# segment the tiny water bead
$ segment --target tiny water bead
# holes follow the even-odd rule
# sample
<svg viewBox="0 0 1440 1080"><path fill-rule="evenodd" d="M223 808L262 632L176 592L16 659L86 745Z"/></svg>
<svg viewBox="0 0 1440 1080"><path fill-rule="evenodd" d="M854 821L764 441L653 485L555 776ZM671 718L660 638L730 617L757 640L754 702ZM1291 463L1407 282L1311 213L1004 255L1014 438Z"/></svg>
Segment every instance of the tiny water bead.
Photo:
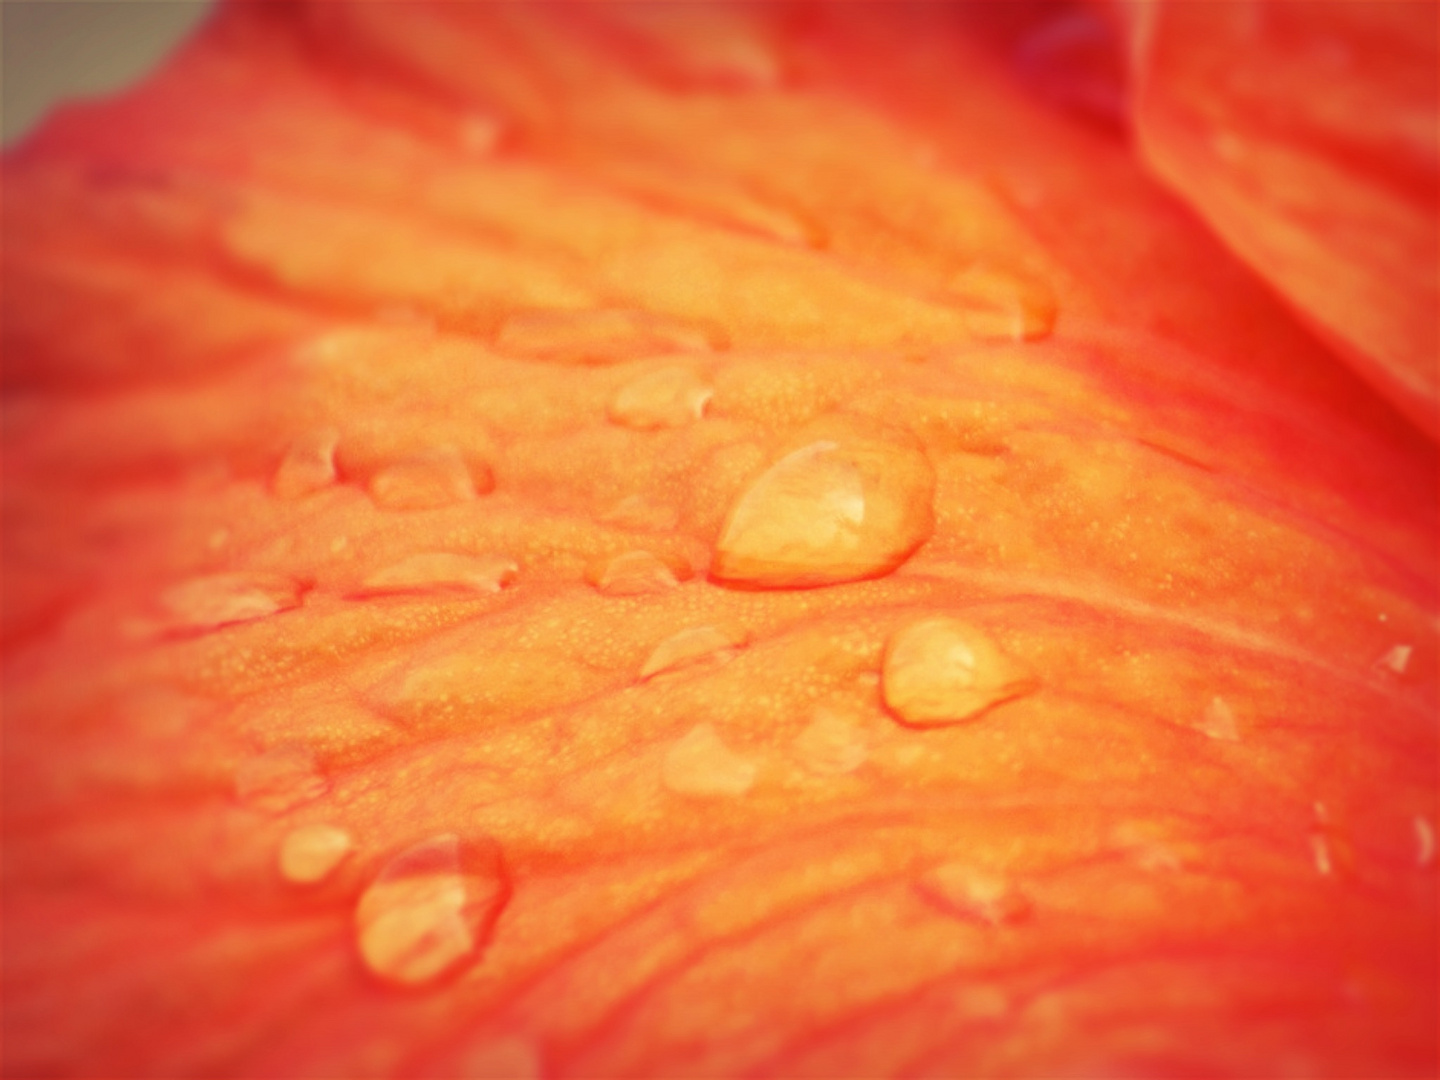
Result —
<svg viewBox="0 0 1440 1080"><path fill-rule="evenodd" d="M834 438L821 438L785 455L745 489L729 510L718 541L711 573L716 582L741 587L780 588L815 587L881 576L895 569L932 535L935 473L922 451L899 434L887 435L852 430Z"/></svg>
<svg viewBox="0 0 1440 1080"><path fill-rule="evenodd" d="M869 750L859 724L852 718L839 711L822 705L815 708L807 725L796 737L793 744L794 757L808 771L819 776L840 775L854 772L868 759Z"/></svg>
<svg viewBox="0 0 1440 1080"><path fill-rule="evenodd" d="M659 674L702 664L715 665L725 662L734 657L738 648L743 642L740 635L714 625L705 625L681 630L662 640L646 659L639 673L642 681Z"/></svg>
<svg viewBox="0 0 1440 1080"><path fill-rule="evenodd" d="M992 926L1011 924L1023 921L1031 915L1032 906L1028 898L1005 877L959 862L947 862L929 870L916 881L916 887L925 898L950 915L970 921Z"/></svg>
<svg viewBox="0 0 1440 1080"><path fill-rule="evenodd" d="M414 510L439 508L470 501L494 488L493 475L487 466L480 466L473 470L455 446L440 446L388 465L373 476L369 484L370 495L377 505L387 510Z"/></svg>
<svg viewBox="0 0 1440 1080"><path fill-rule="evenodd" d="M493 841L465 842L457 835L446 832L411 846L392 858L361 895L354 912L359 955L370 972L383 981L400 987L417 987L432 983L476 957L509 898L510 886L499 847Z"/></svg>
<svg viewBox="0 0 1440 1080"><path fill-rule="evenodd" d="M278 815L315 800L329 792L329 783L320 772L314 756L307 748L283 745L242 761L234 772L234 789L237 800L246 806L269 814Z"/></svg>
<svg viewBox="0 0 1440 1080"><path fill-rule="evenodd" d="M194 578L165 590L159 598L161 607L167 614L166 628L180 630L207 630L261 618L298 607L301 603L302 587L298 581L283 575L257 572L238 572L209 575Z"/></svg>
<svg viewBox="0 0 1440 1080"><path fill-rule="evenodd" d="M324 880L332 873L354 848L354 840L350 833L337 826L322 823L300 826L286 834L279 849L277 862L282 878L294 884L314 884Z"/></svg>
<svg viewBox="0 0 1440 1080"><path fill-rule="evenodd" d="M882 672L882 695L886 705L904 723L921 726L943 725L968 720L1002 703L1034 692L1040 686L1038 679L1016 661L1005 655L987 634L976 627L949 616L932 616L915 619L896 630L886 643Z"/></svg>
<svg viewBox="0 0 1440 1080"><path fill-rule="evenodd" d="M443 591L456 592L495 593L513 583L520 569L515 561L501 556L471 556L451 553L431 552L415 554L375 572L365 578L358 592L361 596Z"/></svg>
<svg viewBox="0 0 1440 1080"><path fill-rule="evenodd" d="M1200 721L1199 730L1212 739L1224 741L1239 741L1239 731L1233 711L1221 697L1217 696L1212 698L1206 707Z"/></svg>
<svg viewBox="0 0 1440 1080"><path fill-rule="evenodd" d="M677 587L680 581L671 567L648 551L633 550L596 562L587 572L587 579L602 593L613 596L630 596L660 593Z"/></svg>
<svg viewBox="0 0 1440 1080"><path fill-rule="evenodd" d="M730 749L723 741L712 725L703 722L693 728L668 750L662 766L662 777L665 787L676 794L700 797L737 797L749 791L755 782L758 770L754 763Z"/></svg>
<svg viewBox="0 0 1440 1080"><path fill-rule="evenodd" d="M1401 644L1391 647L1380 659L1377 664L1396 675L1404 675L1408 669L1413 652L1413 646Z"/></svg>
<svg viewBox="0 0 1440 1080"><path fill-rule="evenodd" d="M965 325L972 334L983 339L1021 342L1043 339L1052 333L1057 315L1057 306L1053 292L1040 280L1024 277L986 264L974 264L952 280L951 287L965 312Z"/></svg>
<svg viewBox="0 0 1440 1080"><path fill-rule="evenodd" d="M291 443L277 469L272 482L272 489L276 496L285 499L297 499L328 487L336 481L335 453L339 442L339 432L333 428L321 428L298 437Z"/></svg>
<svg viewBox="0 0 1440 1080"><path fill-rule="evenodd" d="M503 324L494 344L499 351L532 359L579 365L605 365L642 356L678 351L708 351L712 344L704 332L680 322L640 310L611 308L601 309L531 311L512 313Z"/></svg>
<svg viewBox="0 0 1440 1080"><path fill-rule="evenodd" d="M1423 869L1435 865L1437 851L1435 829L1431 821L1423 816L1417 815L1413 820L1416 843L1416 865Z"/></svg>
<svg viewBox="0 0 1440 1080"><path fill-rule="evenodd" d="M621 389L612 400L608 409L608 417L615 423L639 430L649 430L680 427L702 417L714 391L689 368L672 366L660 369L638 378Z"/></svg>

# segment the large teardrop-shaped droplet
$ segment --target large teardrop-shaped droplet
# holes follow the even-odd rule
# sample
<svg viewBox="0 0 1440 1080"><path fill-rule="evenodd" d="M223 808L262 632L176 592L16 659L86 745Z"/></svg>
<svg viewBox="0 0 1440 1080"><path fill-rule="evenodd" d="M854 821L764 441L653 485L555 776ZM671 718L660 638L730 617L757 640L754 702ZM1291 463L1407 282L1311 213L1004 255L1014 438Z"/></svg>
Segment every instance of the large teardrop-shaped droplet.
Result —
<svg viewBox="0 0 1440 1080"><path fill-rule="evenodd" d="M918 619L899 628L887 641L882 672L882 691L886 705L905 723L925 726L942 725L967 720L1002 702L1033 692L1040 685L1037 679L1020 664L1004 654L987 635L975 627L946 615Z"/></svg>
<svg viewBox="0 0 1440 1080"><path fill-rule="evenodd" d="M476 956L509 897L509 883L498 846L493 842L465 843L455 834L442 834L410 847L393 858L360 897L355 913L358 950L367 968L382 981L413 988L436 981Z"/></svg>
<svg viewBox="0 0 1440 1080"><path fill-rule="evenodd" d="M750 485L732 506L722 528L710 574L717 582L742 587L779 588L812 587L877 577L892 571L929 538L933 530L934 471L921 449L900 432L866 431L858 426L832 422L811 428L820 437L785 455Z"/></svg>

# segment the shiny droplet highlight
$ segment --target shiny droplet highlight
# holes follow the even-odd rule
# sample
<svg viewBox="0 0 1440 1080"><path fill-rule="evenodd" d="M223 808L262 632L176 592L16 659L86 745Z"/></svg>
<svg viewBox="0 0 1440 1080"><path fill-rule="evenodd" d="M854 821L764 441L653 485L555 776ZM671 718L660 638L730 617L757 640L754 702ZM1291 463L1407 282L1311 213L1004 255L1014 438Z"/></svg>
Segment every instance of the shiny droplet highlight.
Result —
<svg viewBox="0 0 1440 1080"><path fill-rule="evenodd" d="M642 666L640 673L640 679L648 679L658 674L699 665L714 666L733 658L738 647L742 642L739 635L713 625L705 625L681 630L664 639L655 647Z"/></svg>
<svg viewBox="0 0 1440 1080"><path fill-rule="evenodd" d="M662 778L665 786L675 794L701 797L737 797L749 791L754 784L758 771L755 764L729 748L710 724L700 724L693 728L667 752L663 763Z"/></svg>
<svg viewBox="0 0 1440 1080"><path fill-rule="evenodd" d="M266 573L224 573L198 577L172 587L161 594L160 603L167 615L166 626L171 629L188 630L207 630L261 618L299 607L303 590L298 582L286 576Z"/></svg>
<svg viewBox="0 0 1440 1080"><path fill-rule="evenodd" d="M1222 741L1239 741L1239 731L1234 714L1227 703L1216 695L1207 705L1201 718L1199 726L1200 731L1211 738Z"/></svg>
<svg viewBox="0 0 1440 1080"><path fill-rule="evenodd" d="M850 438L820 439L785 455L742 492L727 514L717 545L711 574L720 583L745 587L812 587L877 577L892 571L929 537L933 529L934 472L922 451L901 438L853 433Z"/></svg>
<svg viewBox="0 0 1440 1080"><path fill-rule="evenodd" d="M1421 868L1428 868L1434 865L1436 860L1436 838L1434 826L1427 818L1417 815L1413 820L1416 843L1416 865Z"/></svg>
<svg viewBox="0 0 1440 1080"><path fill-rule="evenodd" d="M882 694L886 705L904 723L923 726L943 725L971 719L1000 704L1036 691L1040 683L1025 667L1009 657L980 629L950 616L932 616L911 621L895 631L886 644L882 672Z"/></svg>
<svg viewBox="0 0 1440 1080"><path fill-rule="evenodd" d="M793 746L796 759L807 771L820 776L848 774L859 768L868 758L868 748L859 725L854 719L826 706L817 706L808 724L796 737Z"/></svg>
<svg viewBox="0 0 1440 1080"><path fill-rule="evenodd" d="M350 833L338 826L319 823L299 827L288 833L282 841L278 854L278 867L285 880L295 884L313 884L322 881L332 873L354 848L354 840Z"/></svg>
<svg viewBox="0 0 1440 1080"><path fill-rule="evenodd" d="M493 842L468 844L453 834L442 834L405 849L385 866L361 896L354 912L359 955L371 973L383 981L403 987L423 986L442 978L477 956L509 896L509 885L499 849Z"/></svg>
<svg viewBox="0 0 1440 1080"><path fill-rule="evenodd" d="M1413 653L1413 646L1400 644L1392 647L1384 654L1378 662L1381 667L1396 675L1404 675L1408 669Z"/></svg>
<svg viewBox="0 0 1440 1080"><path fill-rule="evenodd" d="M488 468L481 467L473 471L455 447L439 447L394 463L382 469L371 478L368 489L377 506L390 510L413 510L432 509L467 502L493 489L493 477Z"/></svg>
<svg viewBox="0 0 1440 1080"><path fill-rule="evenodd" d="M406 558L368 576L358 591L359 595L378 595L423 592L458 592L491 593L499 592L514 581L518 573L518 564L513 560L500 556L474 556L446 553L420 553Z"/></svg>
<svg viewBox="0 0 1440 1080"><path fill-rule="evenodd" d="M975 264L953 279L951 287L962 308L966 327L972 335L981 339L1019 342L1046 338L1052 333L1057 315L1055 295L1043 282L982 264Z"/></svg>
<svg viewBox="0 0 1440 1080"><path fill-rule="evenodd" d="M700 418L713 394L711 388L690 369L682 367L666 367L640 377L623 387L611 401L607 414L614 423L639 430L649 430L680 427Z"/></svg>
<svg viewBox="0 0 1440 1080"><path fill-rule="evenodd" d="M958 918L987 925L996 926L1021 922L1030 917L1032 906L1027 897L1004 877L960 862L949 862L933 868L918 879L916 884L921 894L946 913Z"/></svg>
<svg viewBox="0 0 1440 1080"><path fill-rule="evenodd" d="M680 581L671 567L648 551L634 550L598 561L587 573L587 580L604 594L614 596L630 596L660 593L677 587Z"/></svg>
<svg viewBox="0 0 1440 1080"><path fill-rule="evenodd" d="M323 428L300 436L291 443L276 472L272 484L272 490L279 497L285 499L300 498L330 486L336 481L335 453L339 442L339 432L332 428Z"/></svg>

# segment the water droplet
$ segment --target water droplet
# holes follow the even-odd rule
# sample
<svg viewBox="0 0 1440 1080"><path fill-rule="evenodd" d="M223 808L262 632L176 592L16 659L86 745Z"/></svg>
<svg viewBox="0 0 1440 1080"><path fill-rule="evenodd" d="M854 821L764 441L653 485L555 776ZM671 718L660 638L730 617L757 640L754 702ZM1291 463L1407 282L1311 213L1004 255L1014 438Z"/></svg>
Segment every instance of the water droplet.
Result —
<svg viewBox="0 0 1440 1080"><path fill-rule="evenodd" d="M638 378L620 390L610 404L608 415L613 422L633 429L648 430L683 426L701 417L713 394L713 390L690 369L672 366L660 369Z"/></svg>
<svg viewBox="0 0 1440 1080"><path fill-rule="evenodd" d="M212 551L219 551L229 543L231 536L230 530L222 527L213 531L207 539L207 548Z"/></svg>
<svg viewBox="0 0 1440 1080"><path fill-rule="evenodd" d="M488 1040L464 1051L459 1058L457 1074L463 1080L540 1080L542 1069L539 1054L533 1046L519 1038L504 1037Z"/></svg>
<svg viewBox="0 0 1440 1080"><path fill-rule="evenodd" d="M949 616L931 616L912 621L896 631L887 642L882 672L882 692L886 705L904 722L917 725L941 725L970 719L998 705L1037 690L1040 682L1018 663L1006 656L984 632Z"/></svg>
<svg viewBox="0 0 1440 1080"><path fill-rule="evenodd" d="M675 351L708 351L712 345L709 339L693 327L643 311L624 309L593 309L523 312L514 314L506 319L496 339L496 348L503 352L539 360L580 365L603 365L629 359Z"/></svg>
<svg viewBox="0 0 1440 1080"><path fill-rule="evenodd" d="M337 477L334 457L339 440L339 432L332 428L323 428L302 435L291 443L274 476L271 489L279 498L296 499L323 489L334 483Z"/></svg>
<svg viewBox="0 0 1440 1080"><path fill-rule="evenodd" d="M1033 278L1023 278L991 266L976 263L954 279L952 287L964 312L966 327L975 336L986 340L1028 341L1046 338L1052 333L1057 315L1056 301L1052 292L1045 284Z"/></svg>
<svg viewBox="0 0 1440 1080"><path fill-rule="evenodd" d="M448 553L420 553L408 557L374 573L365 579L357 595L367 595L435 591L494 593L513 582L518 573L518 564L513 560L498 556L472 556Z"/></svg>
<svg viewBox="0 0 1440 1080"><path fill-rule="evenodd" d="M921 450L893 439L855 434L846 439L815 441L781 458L746 489L729 511L720 535L711 572L717 582L744 587L792 588L821 586L881 576L897 568L933 531L934 472Z"/></svg>
<svg viewBox="0 0 1440 1080"><path fill-rule="evenodd" d="M1413 653L1412 645L1399 644L1388 650L1378 662L1382 666L1396 675L1405 675Z"/></svg>
<svg viewBox="0 0 1440 1080"><path fill-rule="evenodd" d="M1317 871L1323 876L1330 876L1333 872L1333 864L1329 842L1325 836L1319 833L1312 833L1310 838L1313 860Z"/></svg>
<svg viewBox="0 0 1440 1080"><path fill-rule="evenodd" d="M1417 846L1417 865L1421 868L1427 868L1434 865L1436 857L1436 839L1434 827L1428 819L1417 814L1413 821Z"/></svg>
<svg viewBox="0 0 1440 1080"><path fill-rule="evenodd" d="M301 585L293 579L275 574L241 572L210 575L196 578L172 587L161 594L160 603L168 616L168 628L180 630L206 630L261 618L298 607L301 601Z"/></svg>
<svg viewBox="0 0 1440 1080"><path fill-rule="evenodd" d="M754 784L758 770L756 765L728 748L710 723L703 723L696 726L669 750L664 760L662 776L665 787L678 794L705 797L735 797L748 792Z"/></svg>
<svg viewBox="0 0 1440 1080"><path fill-rule="evenodd" d="M718 664L733 658L741 641L739 636L712 625L683 629L661 641L642 665L639 677L643 680L660 673L696 665L701 663Z"/></svg>
<svg viewBox="0 0 1440 1080"><path fill-rule="evenodd" d="M1226 702L1217 696L1212 698L1205 710L1199 726L1203 733L1213 739L1227 741L1239 741L1239 732L1234 714Z"/></svg>
<svg viewBox="0 0 1440 1080"><path fill-rule="evenodd" d="M376 504L386 509L397 510L433 509L469 501L493 489L493 477L488 468L483 467L474 474L456 447L442 446L395 463L381 470L370 480L369 491Z"/></svg>
<svg viewBox="0 0 1440 1080"><path fill-rule="evenodd" d="M388 863L360 897L354 914L360 955L368 969L380 979L399 986L416 987L436 981L476 956L509 896L509 885L497 844L463 844L455 834L442 834L406 849Z"/></svg>
<svg viewBox="0 0 1440 1080"><path fill-rule="evenodd" d="M313 755L303 747L290 746L277 748L242 762L236 769L234 783L236 797L243 805L270 814L280 814L317 799L328 792L329 784L319 771Z"/></svg>
<svg viewBox="0 0 1440 1080"><path fill-rule="evenodd" d="M621 528L648 531L671 531L678 525L679 515L672 507L655 505L641 495L630 495L622 500L600 516L601 523L614 525Z"/></svg>
<svg viewBox="0 0 1440 1080"><path fill-rule="evenodd" d="M504 133L504 125L497 117L476 113L470 113L461 119L457 128L457 140L461 149L468 153L477 155L486 155L491 153L497 148Z"/></svg>
<svg viewBox="0 0 1440 1080"><path fill-rule="evenodd" d="M1021 922L1030 916L1032 908L1028 898L1003 877L957 862L949 862L933 868L918 879L917 886L921 894L948 914L967 920L996 926Z"/></svg>
<svg viewBox="0 0 1440 1080"><path fill-rule="evenodd" d="M289 832L282 841L278 855L278 866L284 879L295 884L315 884L327 878L354 848L354 840L350 833L334 825L318 823L299 827Z"/></svg>
<svg viewBox="0 0 1440 1080"><path fill-rule="evenodd" d="M601 561L593 566L586 578L602 593L613 596L627 596L659 593L678 587L679 581L673 569L648 551L632 550Z"/></svg>
<svg viewBox="0 0 1440 1080"><path fill-rule="evenodd" d="M801 765L809 771L818 775L837 775L851 773L860 767L868 757L868 749L859 725L853 719L825 706L817 706L809 723L797 736L794 742L794 753Z"/></svg>

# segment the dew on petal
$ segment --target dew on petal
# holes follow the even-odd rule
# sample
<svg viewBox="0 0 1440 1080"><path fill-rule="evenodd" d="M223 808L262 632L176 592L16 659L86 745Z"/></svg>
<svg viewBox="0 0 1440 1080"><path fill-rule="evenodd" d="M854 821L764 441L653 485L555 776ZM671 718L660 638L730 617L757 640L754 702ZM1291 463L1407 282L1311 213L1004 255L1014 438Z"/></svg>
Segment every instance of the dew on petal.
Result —
<svg viewBox="0 0 1440 1080"><path fill-rule="evenodd" d="M755 764L727 747L711 724L703 723L693 728L666 753L662 770L663 783L670 791L682 795L704 797L737 797L749 791L754 784L758 771Z"/></svg>
<svg viewBox="0 0 1440 1080"><path fill-rule="evenodd" d="M1313 862L1318 873L1323 876L1331 876L1334 871L1334 866L1331 849L1328 839L1323 835L1317 832L1310 835L1310 842Z"/></svg>
<svg viewBox="0 0 1440 1080"><path fill-rule="evenodd" d="M1416 842L1416 865L1422 869L1434 866L1436 859L1436 836L1433 824L1424 816L1416 815L1413 820Z"/></svg>
<svg viewBox="0 0 1440 1080"><path fill-rule="evenodd" d="M234 776L234 789L237 800L247 807L269 814L281 814L319 798L329 791L329 783L319 770L313 754L303 747L285 745L246 759L237 766Z"/></svg>
<svg viewBox="0 0 1440 1080"><path fill-rule="evenodd" d="M1396 675L1404 675L1408 669L1413 653L1413 647L1405 644L1398 644L1389 649L1378 662L1379 665Z"/></svg>
<svg viewBox="0 0 1440 1080"><path fill-rule="evenodd" d="M306 433L291 442L273 478L272 491L282 499L297 499L328 487L336 481L335 453L339 442L339 434L336 429L327 427Z"/></svg>
<svg viewBox="0 0 1440 1080"><path fill-rule="evenodd" d="M1212 698L1205 709L1199 725L1199 730L1210 738L1223 741L1239 741L1239 731L1233 711L1223 699L1218 696Z"/></svg>
<svg viewBox="0 0 1440 1080"><path fill-rule="evenodd" d="M816 707L808 724L796 737L793 744L795 757L804 768L817 775L838 775L855 772L868 758L868 748L862 732L855 720L834 709L822 705Z"/></svg>
<svg viewBox="0 0 1440 1080"><path fill-rule="evenodd" d="M666 367L642 376L623 387L611 401L607 415L616 424L640 430L647 430L680 427L700 418L713 394L712 389L690 369L682 367Z"/></svg>
<svg viewBox="0 0 1440 1080"><path fill-rule="evenodd" d="M391 510L414 510L440 508L469 501L493 489L493 476L486 466L473 471L455 447L442 446L386 466L372 477L369 484L370 494L378 506Z"/></svg>
<svg viewBox="0 0 1440 1080"><path fill-rule="evenodd" d="M711 575L719 583L743 587L793 588L821 586L881 576L897 568L933 531L934 472L921 450L901 440L858 434L848 439L820 439L784 456L746 488L729 510L717 544Z"/></svg>
<svg viewBox="0 0 1440 1080"><path fill-rule="evenodd" d="M364 580L358 594L363 596L423 592L460 592L493 593L500 591L515 580L519 569L516 561L500 556L474 556L435 552L412 555L373 573Z"/></svg>
<svg viewBox="0 0 1440 1080"><path fill-rule="evenodd" d="M586 578L602 593L613 596L629 596L659 593L678 587L679 581L671 567L648 551L632 550L600 561L591 567Z"/></svg>
<svg viewBox="0 0 1440 1080"><path fill-rule="evenodd" d="M909 622L893 633L886 644L882 673L882 695L887 706L904 723L925 726L950 724L975 717L999 704L1035 692L1040 682L1022 665L1005 655L982 630L949 616L929 616Z"/></svg>
<svg viewBox="0 0 1440 1080"><path fill-rule="evenodd" d="M255 572L238 572L209 575L194 578L165 590L160 597L160 604L167 616L166 627L178 630L207 630L261 618L300 606L302 589L299 582L283 575Z"/></svg>
<svg viewBox="0 0 1440 1080"><path fill-rule="evenodd" d="M430 984L476 958L509 896L509 884L498 846L491 842L476 844L463 842L456 834L443 834L414 845L392 858L361 895L354 913L359 954L369 971L384 982L403 987L417 987Z"/></svg>
<svg viewBox="0 0 1440 1080"><path fill-rule="evenodd" d="M705 625L681 630L662 640L652 651L642 666L639 677L644 680L661 673L702 664L712 665L725 662L734 657L741 642L739 636L714 625Z"/></svg>
<svg viewBox="0 0 1440 1080"><path fill-rule="evenodd" d="M282 841L278 854L278 866L285 880L295 884L313 884L322 881L332 873L354 848L354 839L348 831L330 824L318 823L299 827L289 832Z"/></svg>
<svg viewBox="0 0 1440 1080"><path fill-rule="evenodd" d="M1053 293L1043 282L977 263L953 279L951 286L962 308L967 329L975 336L987 340L1028 341L1046 338L1052 333L1057 315L1056 301Z"/></svg>
<svg viewBox="0 0 1440 1080"><path fill-rule="evenodd" d="M1005 877L959 862L948 862L931 869L916 880L916 887L925 898L947 913L958 918L993 926L1022 922L1030 916L1032 907L1028 898Z"/></svg>

